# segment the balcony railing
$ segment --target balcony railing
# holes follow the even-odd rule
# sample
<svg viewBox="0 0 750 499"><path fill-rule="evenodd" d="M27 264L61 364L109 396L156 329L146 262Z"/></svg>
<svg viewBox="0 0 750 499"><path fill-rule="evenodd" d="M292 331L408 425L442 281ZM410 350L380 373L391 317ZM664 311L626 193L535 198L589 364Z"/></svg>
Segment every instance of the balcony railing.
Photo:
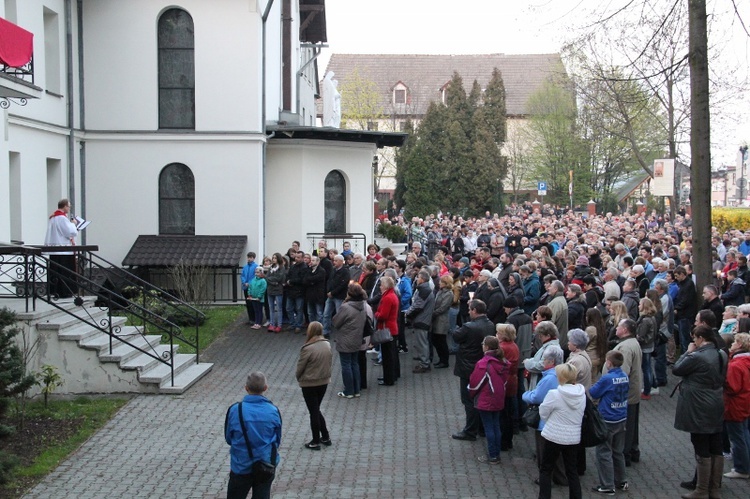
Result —
<svg viewBox="0 0 750 499"><path fill-rule="evenodd" d="M34 60L33 56L26 65L19 67L11 67L4 64L0 63L0 74L15 78L29 84L34 85Z"/></svg>

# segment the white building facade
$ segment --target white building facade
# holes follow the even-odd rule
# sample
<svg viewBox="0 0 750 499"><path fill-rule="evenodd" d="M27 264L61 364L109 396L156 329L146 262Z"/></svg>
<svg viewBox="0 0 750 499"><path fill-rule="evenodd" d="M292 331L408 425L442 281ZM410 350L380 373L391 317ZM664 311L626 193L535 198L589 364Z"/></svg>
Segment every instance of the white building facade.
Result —
<svg viewBox="0 0 750 499"><path fill-rule="evenodd" d="M78 242L99 245L101 255L118 265L141 234L220 235L248 235L248 249L261 254L287 250L292 240L306 241L308 233L326 233L326 180L331 174L344 180L340 197L345 201L333 210L345 232L363 233L371 241L373 221L371 160L385 133L338 134L314 127L318 77L315 59L325 43L325 0L181 0L176 3L158 0L4 0L2 17L34 34L33 80L4 75L0 79L0 95L11 97L0 127L0 240L42 244L47 220L60 198L70 197L74 213L93 221ZM29 99L24 107L16 94Z"/></svg>

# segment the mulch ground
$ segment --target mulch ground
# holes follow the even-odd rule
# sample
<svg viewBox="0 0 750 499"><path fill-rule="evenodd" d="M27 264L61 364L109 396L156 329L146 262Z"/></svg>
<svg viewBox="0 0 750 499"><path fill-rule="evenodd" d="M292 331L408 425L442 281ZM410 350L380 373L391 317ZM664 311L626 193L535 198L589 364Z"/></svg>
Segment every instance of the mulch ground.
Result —
<svg viewBox="0 0 750 499"><path fill-rule="evenodd" d="M26 418L23 430L17 429L17 421L10 419L3 423L16 428L16 432L0 440L0 455L12 455L17 458L19 466L27 466L32 464L35 458L41 454L47 447L65 441L77 432L84 423L85 418L69 419L55 419L47 417ZM39 478L27 477L15 477L13 486L0 486L0 497L18 498L32 485L36 482Z"/></svg>

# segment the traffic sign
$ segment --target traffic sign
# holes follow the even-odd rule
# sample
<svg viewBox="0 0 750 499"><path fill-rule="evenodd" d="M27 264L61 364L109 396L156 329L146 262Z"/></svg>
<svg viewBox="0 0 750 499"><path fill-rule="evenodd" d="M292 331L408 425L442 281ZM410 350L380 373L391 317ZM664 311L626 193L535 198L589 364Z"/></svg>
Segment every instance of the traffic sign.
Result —
<svg viewBox="0 0 750 499"><path fill-rule="evenodd" d="M539 181L538 184L538 191L546 191L547 189L547 183L543 181Z"/></svg>

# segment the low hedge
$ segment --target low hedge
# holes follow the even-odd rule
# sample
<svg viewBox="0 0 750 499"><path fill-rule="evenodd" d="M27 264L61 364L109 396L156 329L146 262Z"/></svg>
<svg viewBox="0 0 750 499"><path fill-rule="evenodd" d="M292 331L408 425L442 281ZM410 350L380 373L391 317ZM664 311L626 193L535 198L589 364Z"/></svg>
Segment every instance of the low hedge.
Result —
<svg viewBox="0 0 750 499"><path fill-rule="evenodd" d="M750 208L741 208L713 207L711 215L712 221L712 225L716 227L721 233L731 229L739 229L745 231L750 229Z"/></svg>

